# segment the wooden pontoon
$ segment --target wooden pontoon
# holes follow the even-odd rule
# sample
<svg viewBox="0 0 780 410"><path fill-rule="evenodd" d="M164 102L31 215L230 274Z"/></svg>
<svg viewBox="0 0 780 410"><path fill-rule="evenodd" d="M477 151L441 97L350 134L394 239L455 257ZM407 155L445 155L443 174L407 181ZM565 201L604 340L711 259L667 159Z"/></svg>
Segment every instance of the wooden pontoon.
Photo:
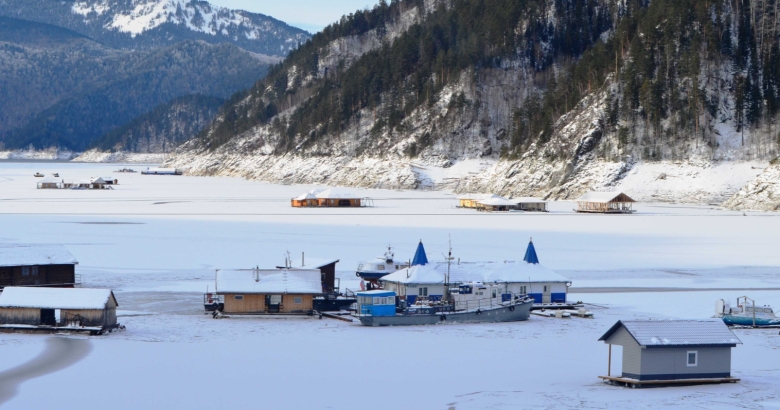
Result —
<svg viewBox="0 0 780 410"><path fill-rule="evenodd" d="M623 214L636 212L632 206L635 201L624 193L614 192L589 192L576 199L578 206L575 212L586 213L619 213Z"/></svg>

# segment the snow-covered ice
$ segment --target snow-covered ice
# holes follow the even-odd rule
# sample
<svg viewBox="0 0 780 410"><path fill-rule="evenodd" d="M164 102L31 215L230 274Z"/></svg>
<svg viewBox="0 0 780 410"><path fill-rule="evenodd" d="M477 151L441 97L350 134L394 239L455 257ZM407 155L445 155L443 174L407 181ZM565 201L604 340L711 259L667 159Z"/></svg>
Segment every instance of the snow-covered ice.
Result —
<svg viewBox="0 0 780 410"><path fill-rule="evenodd" d="M715 299L749 295L760 303L780 305L780 253L776 251L780 214L723 211L712 207L637 203L635 215L581 215L573 212L574 202L551 202L550 213L485 213L456 208L456 196L446 191L349 190L374 200L375 208L324 209L290 208L290 199L320 186L276 185L233 178L112 174L122 164L36 163L0 162L0 243L62 243L76 258L84 287L113 288L119 304L119 320L128 330L86 340L92 347L84 358L65 368L26 379L11 379L18 384L16 394L0 405L9 409L49 408L89 386L89 400L78 400L79 408L204 408L209 407L381 409L415 408L466 409L569 408L774 408L780 405L780 338L776 330L735 330L743 344L733 350L733 375L743 380L737 384L634 390L604 385L596 376L607 373L607 346L596 340L618 319L708 318L713 315ZM410 259L421 238L431 260L443 259L450 236L455 256L464 261L521 260L528 240L532 236L542 264L573 281L570 299L587 301L596 319L559 319L535 317L520 323L387 328L369 328L334 320L305 318L214 320L203 314L202 293L213 287L216 268L269 268L283 263L285 255L341 259L337 267L342 289L359 287L354 271L358 261L375 258L391 243L399 260ZM0 335L0 382L13 369L47 350L48 336L5 334ZM113 175L120 181L113 191L36 190L35 171L71 179ZM620 372L620 353L613 352L612 372Z"/></svg>

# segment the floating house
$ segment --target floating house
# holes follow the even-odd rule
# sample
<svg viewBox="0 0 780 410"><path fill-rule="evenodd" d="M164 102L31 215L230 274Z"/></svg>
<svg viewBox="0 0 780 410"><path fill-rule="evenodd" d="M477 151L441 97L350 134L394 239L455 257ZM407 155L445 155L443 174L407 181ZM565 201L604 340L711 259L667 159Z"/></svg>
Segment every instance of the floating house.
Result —
<svg viewBox="0 0 780 410"><path fill-rule="evenodd" d="M106 289L6 287L0 295L0 330L12 331L17 330L28 330L32 327L45 327L49 329L32 329L35 330L75 330L99 333L118 327L116 312L118 304L112 290Z"/></svg>
<svg viewBox="0 0 780 410"><path fill-rule="evenodd" d="M67 189L114 189L107 186L110 185L114 185L109 183L101 177L96 178L92 178L88 180L81 180L63 181L58 188Z"/></svg>
<svg viewBox="0 0 780 410"><path fill-rule="evenodd" d="M458 207L465 208L479 208L479 201L486 201L492 199L506 199L498 195L492 194L465 194L458 197L459 203Z"/></svg>
<svg viewBox="0 0 780 410"><path fill-rule="evenodd" d="M315 269L258 269L218 270L216 274L216 294L224 299L223 312L227 314L311 314L313 310L313 301L315 297L323 294L320 271Z"/></svg>
<svg viewBox="0 0 780 410"><path fill-rule="evenodd" d="M517 210L519 205L516 202L500 197L496 198L492 198L476 201L476 208L481 211L488 211L495 212Z"/></svg>
<svg viewBox="0 0 780 410"><path fill-rule="evenodd" d="M141 174L146 175L181 175L184 173L180 170L175 168L148 168L145 170L141 171Z"/></svg>
<svg viewBox="0 0 780 410"><path fill-rule="evenodd" d="M50 177L45 177L37 182L37 189L62 189L64 186L64 181L58 178Z"/></svg>
<svg viewBox="0 0 780 410"><path fill-rule="evenodd" d="M323 190L313 190L303 194L298 197L291 199L291 205L294 207L359 207L372 206L373 202L371 198L362 198L349 192L339 190L331 188Z"/></svg>
<svg viewBox="0 0 780 410"><path fill-rule="evenodd" d="M369 291L356 292L357 299L357 303L360 308L358 313L363 315L382 316L394 316L396 312L396 303L395 292L386 290L369 290Z"/></svg>
<svg viewBox="0 0 780 410"><path fill-rule="evenodd" d="M531 197L520 197L510 199L517 204L517 209L524 211L534 212L548 212L548 202L542 199Z"/></svg>
<svg viewBox="0 0 780 410"><path fill-rule="evenodd" d="M589 192L576 199L578 206L576 211L583 213L632 213L636 212L632 207L635 201L623 193L615 192Z"/></svg>
<svg viewBox="0 0 780 410"><path fill-rule="evenodd" d="M607 382L636 387L644 385L675 384L690 384L736 382L740 380L731 377L731 349L742 343L720 319L708 319L706 320L665 320L651 321L645 320L619 321L608 330L599 340L609 344L608 375L599 377ZM612 376L611 369L612 345L622 346L622 371L620 376Z"/></svg>
<svg viewBox="0 0 780 410"><path fill-rule="evenodd" d="M55 245L0 244L0 289L7 286L39 286L72 287L78 282L75 272L75 265L79 263L68 250L61 246Z"/></svg>
<svg viewBox="0 0 780 410"><path fill-rule="evenodd" d="M379 279L385 290L394 291L409 304L413 304L418 298L426 298L430 300L440 300L445 292L445 283L451 285L468 282L480 282L484 284L503 284L503 292L493 288L489 297L506 301L511 299L512 295L528 295L534 299L535 304L566 303L568 288L571 284L570 280L539 264L535 250L531 241L526 252L525 262L454 262L449 265L445 262L428 262L423 245L420 243L410 268L400 270Z"/></svg>

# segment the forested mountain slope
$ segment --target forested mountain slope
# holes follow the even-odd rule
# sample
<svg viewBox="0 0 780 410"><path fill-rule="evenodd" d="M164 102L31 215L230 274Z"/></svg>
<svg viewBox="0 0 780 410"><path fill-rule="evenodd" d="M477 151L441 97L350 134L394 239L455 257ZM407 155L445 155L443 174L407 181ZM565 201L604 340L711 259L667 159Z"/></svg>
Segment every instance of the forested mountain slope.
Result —
<svg viewBox="0 0 780 410"><path fill-rule="evenodd" d="M777 156L780 67L778 36L779 6L774 1L666 0L526 0L400 0L347 16L310 40L246 92L235 95L201 137L182 146L170 163L200 174L231 174L292 182L323 182L349 185L415 187L423 183L424 166L446 167L463 159L480 158L493 162L479 173L450 183L457 190L493 191L505 194L571 198L588 189L616 187L640 164L683 163L704 173L722 161L755 161L765 163ZM721 202L739 188L716 184L681 200ZM656 193L675 189L666 177L654 180ZM735 184L743 184L759 172L746 171Z"/></svg>

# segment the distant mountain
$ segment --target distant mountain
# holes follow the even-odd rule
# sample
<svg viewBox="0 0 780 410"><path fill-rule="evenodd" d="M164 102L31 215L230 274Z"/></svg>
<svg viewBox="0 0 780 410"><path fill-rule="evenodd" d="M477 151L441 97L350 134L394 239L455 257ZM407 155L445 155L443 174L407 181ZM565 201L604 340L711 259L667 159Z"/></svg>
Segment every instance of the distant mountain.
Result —
<svg viewBox="0 0 780 410"><path fill-rule="evenodd" d="M194 137L207 125L212 121L219 108L224 102L222 98L198 95L188 95L157 106L151 111L136 118L122 126L104 135L92 143L91 148L106 152L163 153L170 152L180 143Z"/></svg>
<svg viewBox="0 0 780 410"><path fill-rule="evenodd" d="M199 41L185 41L150 53L110 53L106 56L78 55L70 61L67 57L73 54L60 49L50 52L28 52L10 53L16 59L0 63L13 74L0 79L0 84L11 93L0 98L4 105L25 104L26 99L39 99L38 106L44 105L48 84L69 84L59 93L60 101L42 110L21 126L6 132L3 141L6 148L21 148L32 146L38 149L57 147L79 151L88 148L96 139L160 105L187 94L200 94L226 98L234 92L245 88L264 76L267 69L267 61L263 61L232 44L213 45ZM12 70L16 67L28 67L30 70Z"/></svg>
<svg viewBox="0 0 780 410"><path fill-rule="evenodd" d="M184 40L201 40L212 44L231 43L249 51L270 55L283 56L311 37L307 32L265 15L214 6L205 1L185 0L26 0L0 0L0 15L60 26L82 34L113 48L138 49L149 49L166 47Z"/></svg>

